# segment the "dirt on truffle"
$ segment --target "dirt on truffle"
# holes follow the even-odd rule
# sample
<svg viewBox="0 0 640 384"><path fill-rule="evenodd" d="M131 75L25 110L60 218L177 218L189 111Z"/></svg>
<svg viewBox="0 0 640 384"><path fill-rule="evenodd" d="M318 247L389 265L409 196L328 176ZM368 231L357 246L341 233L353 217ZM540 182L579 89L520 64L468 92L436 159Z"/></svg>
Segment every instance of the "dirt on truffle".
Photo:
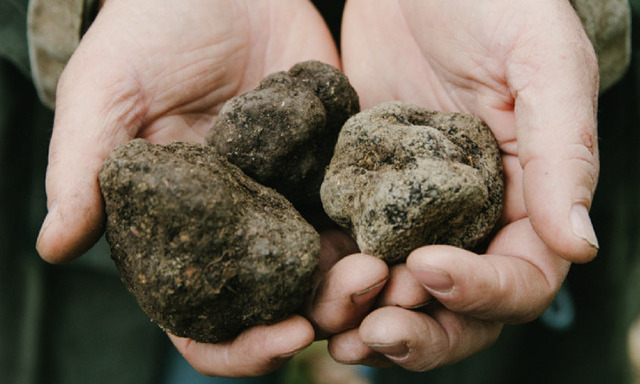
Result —
<svg viewBox="0 0 640 384"><path fill-rule="evenodd" d="M150 318L170 333L202 342L217 342L231 339L250 326L275 323L296 312L310 293L320 251L319 235L294 207L311 210L321 202L330 219L353 231L360 249L392 263L402 262L413 249L428 244L448 244L473 250L492 231L502 211L504 188L500 154L492 133L482 121L469 115L437 113L404 103L390 102L359 113L359 98L345 76L334 67L311 60L266 77L255 90L231 99L222 109L207 139L209 145L175 143L161 147L139 139L118 147L104 163L99 178L107 214L107 239L124 283Z"/></svg>
<svg viewBox="0 0 640 384"><path fill-rule="evenodd" d="M331 159L339 131L346 120L359 111L359 99L345 75L333 66L317 61L307 61L295 65L287 72L278 72L265 77L256 89L229 100L221 110L206 140L248 175L260 183L275 189L289 199L296 206L320 205L319 192L325 170Z"/></svg>
<svg viewBox="0 0 640 384"><path fill-rule="evenodd" d="M112 252L112 257L126 285L150 318L170 333L202 342L216 342L229 339L252 325L274 323L291 315L300 307L311 288L312 277L318 262L319 236L284 197L252 180L209 146L181 143L160 146L138 139L117 148L103 165L99 178L108 218L106 233Z"/></svg>
<svg viewBox="0 0 640 384"><path fill-rule="evenodd" d="M500 153L490 129L479 118L459 113L439 113L401 102L388 102L362 112L349 119L342 129L321 190L322 201L326 212L334 221L352 230L362 251L379 257L390 263L402 262L416 248L430 244L447 244L473 250L492 230L503 212L504 186Z"/></svg>

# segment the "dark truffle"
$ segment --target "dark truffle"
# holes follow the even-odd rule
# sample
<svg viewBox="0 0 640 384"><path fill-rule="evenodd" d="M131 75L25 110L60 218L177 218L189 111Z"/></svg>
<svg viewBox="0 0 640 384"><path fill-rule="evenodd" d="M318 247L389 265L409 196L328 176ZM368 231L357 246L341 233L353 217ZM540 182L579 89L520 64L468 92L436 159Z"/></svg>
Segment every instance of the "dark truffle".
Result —
<svg viewBox="0 0 640 384"><path fill-rule="evenodd" d="M362 251L382 258L389 263L402 262L415 248L430 244L446 244L473 249L492 231L502 212L504 188L500 151L489 128L479 118L458 113L441 113L398 102L388 102L362 112L349 119L341 131L332 161L327 171L321 191L323 205L328 215L339 224L352 230Z"/></svg>
<svg viewBox="0 0 640 384"><path fill-rule="evenodd" d="M313 274L318 262L319 236L286 199L271 189L259 185L208 146L182 143L159 146L137 139L117 148L103 165L99 178L107 213L107 239L111 247L113 259L126 285L152 320L171 333L203 342L216 342L234 337L244 329L253 325L274 323L294 313L309 293Z"/></svg>
<svg viewBox="0 0 640 384"><path fill-rule="evenodd" d="M248 175L260 183L275 189L297 206L320 205L319 191L326 167L330 161L340 128L348 118L359 111L359 102L357 94L346 77L336 67L316 61L308 61L294 65L288 72L278 72L265 77L256 89L229 100L223 107L209 133L207 141Z"/></svg>

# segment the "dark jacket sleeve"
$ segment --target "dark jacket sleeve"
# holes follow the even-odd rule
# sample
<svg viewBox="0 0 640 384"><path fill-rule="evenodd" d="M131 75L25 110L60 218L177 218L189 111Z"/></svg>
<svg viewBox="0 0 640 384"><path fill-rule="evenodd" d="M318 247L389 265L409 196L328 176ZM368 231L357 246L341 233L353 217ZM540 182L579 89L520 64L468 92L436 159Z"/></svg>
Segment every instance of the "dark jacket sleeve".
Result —
<svg viewBox="0 0 640 384"><path fill-rule="evenodd" d="M27 29L26 24L27 16L28 0L18 0L6 1L0 1L0 56L5 58L12 62L25 76L30 76L30 69L27 44Z"/></svg>

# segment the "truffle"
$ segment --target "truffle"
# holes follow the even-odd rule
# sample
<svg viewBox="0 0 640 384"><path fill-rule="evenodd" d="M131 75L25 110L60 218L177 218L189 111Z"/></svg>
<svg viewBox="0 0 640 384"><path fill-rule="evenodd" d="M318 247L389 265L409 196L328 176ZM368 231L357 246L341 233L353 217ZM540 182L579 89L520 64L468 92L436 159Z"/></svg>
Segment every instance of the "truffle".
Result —
<svg viewBox="0 0 640 384"><path fill-rule="evenodd" d="M401 102L388 102L359 113L348 120L341 131L332 160L321 188L322 203L327 214L339 224L352 230L361 250L392 263L402 262L412 250L427 244L446 244L473 249L492 231L502 212L504 190L501 157L497 144L488 126L476 117L458 113L439 113Z"/></svg>
<svg viewBox="0 0 640 384"><path fill-rule="evenodd" d="M287 317L299 308L310 291L312 277L318 262L319 236L286 199L274 191L253 181L209 146L176 142L166 146L153 145L139 138L117 148L104 163L99 176L107 214L106 236L111 247L113 259L125 284L151 319L170 333L202 342L217 342L234 337L244 329L253 325L274 323Z"/></svg>
<svg viewBox="0 0 640 384"><path fill-rule="evenodd" d="M315 61L307 61L295 65L287 72L277 72L264 78L256 89L231 99L224 105L210 131L206 140L230 161L261 184L274 188L298 207L320 204L319 192L325 169L330 161L340 128L348 118L359 111L359 99L345 75L330 65Z"/></svg>

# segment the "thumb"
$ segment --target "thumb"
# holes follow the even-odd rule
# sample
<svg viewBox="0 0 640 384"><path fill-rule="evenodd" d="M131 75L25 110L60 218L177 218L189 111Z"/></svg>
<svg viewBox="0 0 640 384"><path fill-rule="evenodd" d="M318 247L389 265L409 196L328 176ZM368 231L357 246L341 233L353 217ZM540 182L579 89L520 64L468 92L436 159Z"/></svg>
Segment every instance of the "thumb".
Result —
<svg viewBox="0 0 640 384"><path fill-rule="evenodd" d="M594 258L598 249L598 242L588 214L597 181L599 169L596 122L596 104L598 89L598 69L594 51L576 16L568 14L569 22L559 23L565 31L559 31L558 36L566 36L565 40L552 42L545 48L546 54L534 58L532 52L521 52L509 69L509 82L515 95L515 109L518 145L518 155L523 171L524 200L533 228L550 248L565 259L572 262L587 262ZM532 65L531 60L539 60Z"/></svg>
<svg viewBox="0 0 640 384"><path fill-rule="evenodd" d="M48 213L41 228L36 247L42 258L53 263L66 262L81 255L91 247L102 234L105 216L97 175L103 162L115 146L130 139L128 132L135 132L135 123L139 118L136 100L137 91L125 77L118 77L117 64L99 59L101 55L91 54L81 45L69 62L60 80L57 93L56 112L49 151L49 160L46 176L46 188ZM130 127L129 131L119 127Z"/></svg>

